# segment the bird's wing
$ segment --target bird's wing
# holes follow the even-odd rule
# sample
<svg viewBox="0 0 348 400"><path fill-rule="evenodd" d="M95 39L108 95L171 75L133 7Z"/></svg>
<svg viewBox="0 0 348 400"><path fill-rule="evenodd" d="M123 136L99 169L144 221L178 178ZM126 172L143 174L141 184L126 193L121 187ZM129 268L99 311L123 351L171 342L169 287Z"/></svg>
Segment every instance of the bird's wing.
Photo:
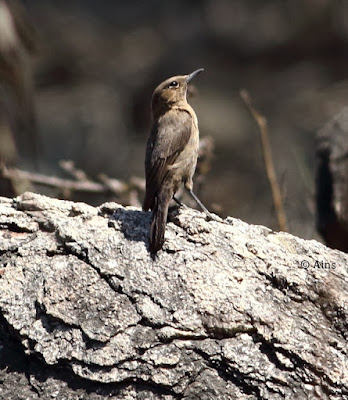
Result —
<svg viewBox="0 0 348 400"><path fill-rule="evenodd" d="M182 110L174 110L167 113L154 123L150 137L147 145L146 158L146 195L144 203L144 209L152 208L153 201L163 183L168 171L168 166L174 164L178 156L187 144L192 133L192 116L188 111Z"/></svg>

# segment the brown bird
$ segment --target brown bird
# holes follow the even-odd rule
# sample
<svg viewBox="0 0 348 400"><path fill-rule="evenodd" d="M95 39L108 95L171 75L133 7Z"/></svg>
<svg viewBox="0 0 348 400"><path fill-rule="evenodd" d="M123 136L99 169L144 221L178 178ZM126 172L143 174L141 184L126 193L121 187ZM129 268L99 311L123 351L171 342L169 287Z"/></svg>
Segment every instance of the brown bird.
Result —
<svg viewBox="0 0 348 400"><path fill-rule="evenodd" d="M175 76L164 81L154 91L151 104L153 124L150 136L148 140L145 161L146 183L146 193L143 205L144 212L151 209L153 214L150 230L149 248L151 253L155 253L162 248L169 204L172 199L180 203L174 196L182 183L203 210L210 216L209 212L192 191L193 185L193 177L197 163L199 140L199 134L197 117L194 111L187 101L186 96L188 83L204 69L199 69L188 75Z"/></svg>

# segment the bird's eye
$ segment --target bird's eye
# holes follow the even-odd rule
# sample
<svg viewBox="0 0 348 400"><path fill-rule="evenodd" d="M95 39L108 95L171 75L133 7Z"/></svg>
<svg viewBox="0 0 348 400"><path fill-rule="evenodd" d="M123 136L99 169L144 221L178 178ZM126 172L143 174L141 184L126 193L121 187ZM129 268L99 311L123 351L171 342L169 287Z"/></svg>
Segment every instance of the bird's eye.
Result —
<svg viewBox="0 0 348 400"><path fill-rule="evenodd" d="M174 88L178 87L179 86L178 82L174 80L175 81L172 81L169 85L169 87Z"/></svg>

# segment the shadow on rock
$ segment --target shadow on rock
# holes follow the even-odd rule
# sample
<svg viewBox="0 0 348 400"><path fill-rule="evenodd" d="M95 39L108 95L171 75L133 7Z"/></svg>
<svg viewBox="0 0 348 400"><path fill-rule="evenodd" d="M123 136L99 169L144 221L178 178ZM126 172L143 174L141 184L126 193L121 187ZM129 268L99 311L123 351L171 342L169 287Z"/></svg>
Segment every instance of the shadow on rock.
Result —
<svg viewBox="0 0 348 400"><path fill-rule="evenodd" d="M115 221L117 221L121 231L124 235L126 239L133 241L142 241L148 246L148 239L151 217L151 213L137 210L132 210L121 208L117 208L111 216L110 214L109 226L115 226Z"/></svg>

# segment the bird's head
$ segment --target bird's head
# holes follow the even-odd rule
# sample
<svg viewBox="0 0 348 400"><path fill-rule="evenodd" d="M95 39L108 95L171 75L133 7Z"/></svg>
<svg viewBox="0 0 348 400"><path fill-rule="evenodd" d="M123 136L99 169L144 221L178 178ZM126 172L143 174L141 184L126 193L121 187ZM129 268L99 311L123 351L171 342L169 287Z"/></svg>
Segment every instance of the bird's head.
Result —
<svg viewBox="0 0 348 400"><path fill-rule="evenodd" d="M176 76L169 78L156 87L153 93L152 100L152 110L154 114L161 110L165 108L169 108L174 105L182 103L186 103L186 96L188 83L197 75L205 69L198 69L190 74L186 75L182 75Z"/></svg>

